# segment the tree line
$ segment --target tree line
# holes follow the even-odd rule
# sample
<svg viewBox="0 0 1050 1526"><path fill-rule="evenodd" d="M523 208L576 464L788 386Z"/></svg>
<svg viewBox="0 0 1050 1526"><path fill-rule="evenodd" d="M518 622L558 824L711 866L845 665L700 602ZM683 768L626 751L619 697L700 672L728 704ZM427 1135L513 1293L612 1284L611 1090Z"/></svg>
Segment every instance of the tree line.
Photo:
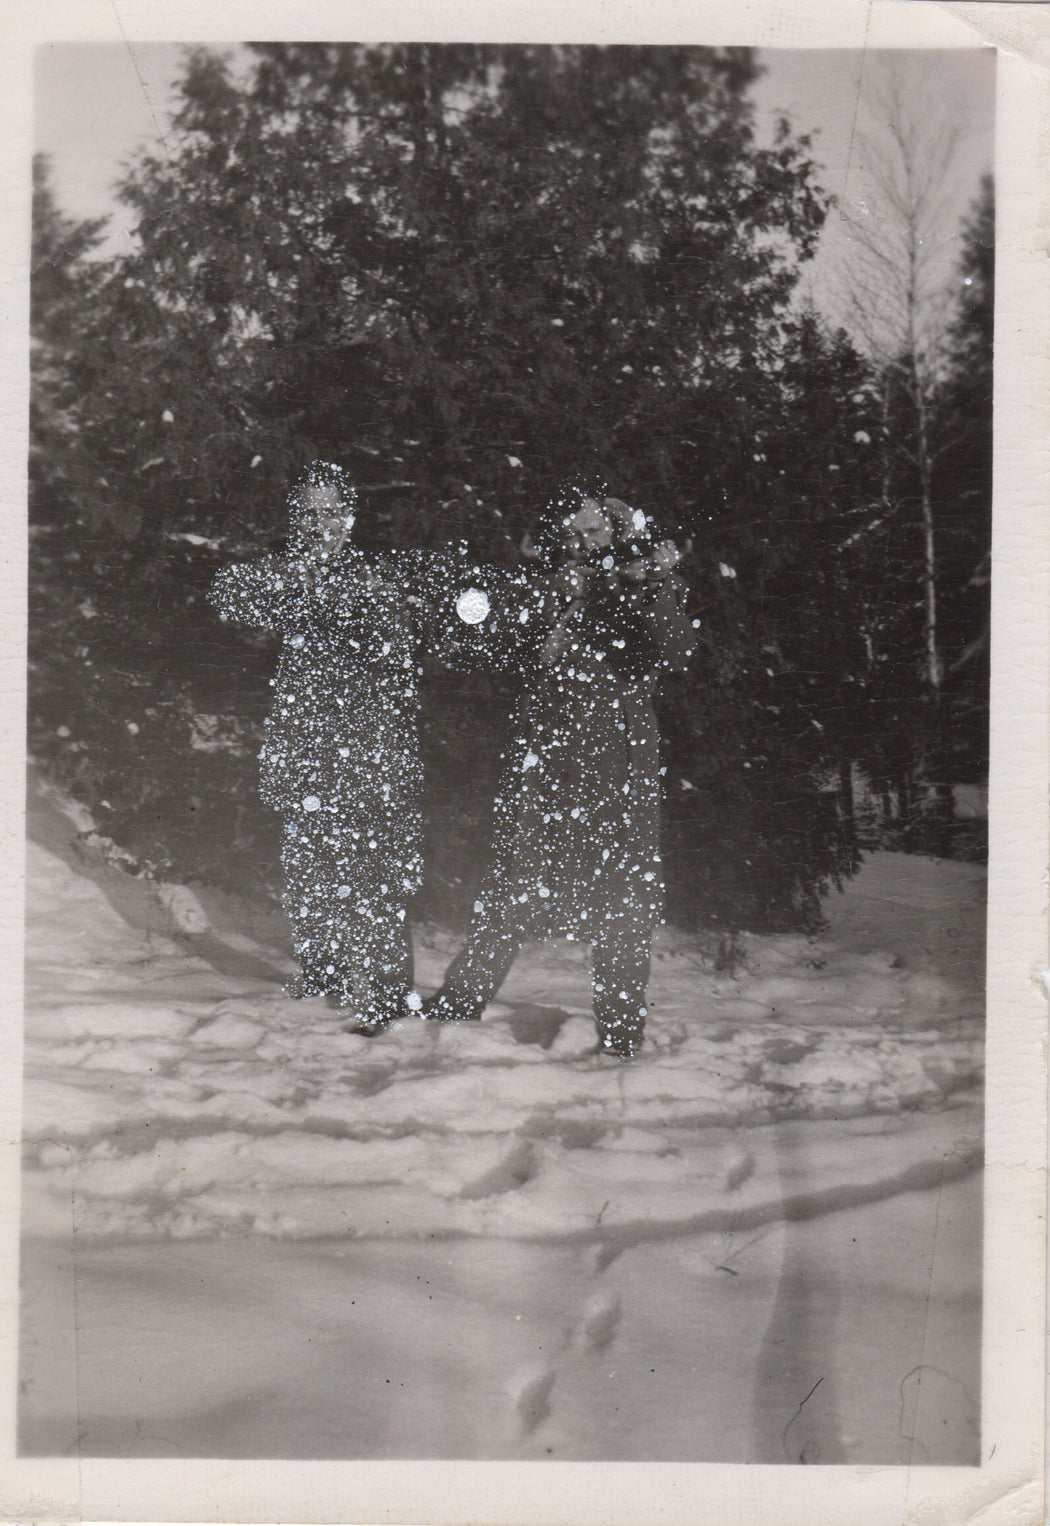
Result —
<svg viewBox="0 0 1050 1526"><path fill-rule="evenodd" d="M684 926L781 929L815 926L820 892L853 869L866 838L938 853L960 850L951 786L981 780L986 764L993 236L992 185L984 184L963 228L936 356L905 328L880 348L830 326L795 294L829 209L807 139L783 121L769 146L758 143L748 91L758 69L748 49L260 44L243 70L207 50L187 56L165 153L139 153L118 188L136 235L132 252L98 258L103 226L67 218L37 164L32 289L30 724L32 750L145 872L273 887L275 825L254 794L255 756L275 650L270 637L220 627L201 598L217 567L279 540L290 481L317 456L342 464L363 492L357 539L374 548L464 541L483 558L508 562L556 482L574 472L598 472L691 547L682 566L701 637L691 672L663 692L669 915ZM509 694L505 680L433 670L425 688L428 880L421 909L452 921L470 904Z"/></svg>

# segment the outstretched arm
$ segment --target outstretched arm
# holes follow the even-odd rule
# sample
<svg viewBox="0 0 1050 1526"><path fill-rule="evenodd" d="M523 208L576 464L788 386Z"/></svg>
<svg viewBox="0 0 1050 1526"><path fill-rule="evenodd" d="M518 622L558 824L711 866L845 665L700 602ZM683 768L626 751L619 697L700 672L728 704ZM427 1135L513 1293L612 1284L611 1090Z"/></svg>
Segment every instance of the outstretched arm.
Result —
<svg viewBox="0 0 1050 1526"><path fill-rule="evenodd" d="M266 556L254 561L229 565L219 572L210 586L206 596L222 619L267 629L282 630L293 605L301 598L302 593L285 574L282 560L273 556Z"/></svg>
<svg viewBox="0 0 1050 1526"><path fill-rule="evenodd" d="M318 624L328 627L368 621L372 590L367 568L349 567L340 562L328 566L284 557L266 556L252 562L232 564L219 572L206 595L222 618L292 636Z"/></svg>

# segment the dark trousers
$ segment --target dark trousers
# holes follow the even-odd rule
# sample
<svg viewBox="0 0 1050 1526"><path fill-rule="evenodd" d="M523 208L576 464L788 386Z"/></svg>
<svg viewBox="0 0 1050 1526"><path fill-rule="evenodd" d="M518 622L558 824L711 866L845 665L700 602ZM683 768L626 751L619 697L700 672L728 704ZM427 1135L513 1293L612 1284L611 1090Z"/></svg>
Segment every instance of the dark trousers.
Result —
<svg viewBox="0 0 1050 1526"><path fill-rule="evenodd" d="M352 843L348 848L316 828L306 827L297 819L286 823L282 839L282 864L285 882L283 904L292 926L294 946L302 977L295 987L302 996L330 993L366 1017L392 1017L404 1014L404 998L413 985L413 955L404 907L384 892L395 877L392 869L381 887L375 882L380 874Z"/></svg>
<svg viewBox="0 0 1050 1526"><path fill-rule="evenodd" d="M640 1039L644 1030L652 932L648 919L626 909L599 920L592 939L592 995L596 1025L600 1035L610 1034ZM447 970L439 996L440 1006L446 1015L469 1019L480 1018L485 1006L499 989L521 947L532 934L525 908L513 901L475 915L463 948Z"/></svg>

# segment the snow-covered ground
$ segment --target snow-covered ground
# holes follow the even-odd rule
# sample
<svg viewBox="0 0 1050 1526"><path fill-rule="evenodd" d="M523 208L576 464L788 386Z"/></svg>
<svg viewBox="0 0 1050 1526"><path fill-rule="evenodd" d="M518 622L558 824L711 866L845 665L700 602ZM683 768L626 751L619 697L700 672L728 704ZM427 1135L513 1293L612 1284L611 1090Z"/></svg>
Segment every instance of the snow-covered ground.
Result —
<svg viewBox="0 0 1050 1526"><path fill-rule="evenodd" d="M730 973L713 970L698 941L665 930L654 963L650 1041L630 1064L594 1055L584 951L569 943L527 949L482 1025L405 1024L373 1041L341 1033L324 1003L287 1001L269 974L283 963L272 947L205 928L191 901L167 893L168 911L192 937L168 936L133 904L114 871L81 872L52 846L30 843L23 1268L23 1450L136 1456L564 1458L891 1463L973 1463L978 1448L983 874L976 866L876 853L846 892L829 898L823 936L744 939L744 961ZM420 986L436 985L451 945L434 934L419 949Z"/></svg>

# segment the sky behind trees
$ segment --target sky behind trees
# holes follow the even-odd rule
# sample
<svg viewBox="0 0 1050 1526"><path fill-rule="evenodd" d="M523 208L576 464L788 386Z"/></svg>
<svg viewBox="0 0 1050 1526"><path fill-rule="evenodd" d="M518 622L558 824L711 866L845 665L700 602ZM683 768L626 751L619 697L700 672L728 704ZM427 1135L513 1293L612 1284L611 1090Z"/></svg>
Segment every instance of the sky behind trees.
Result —
<svg viewBox="0 0 1050 1526"><path fill-rule="evenodd" d="M60 208L75 218L113 217L111 233L98 250L102 255L128 250L127 222L111 190L121 168L140 146L161 143L169 120L172 85L183 65L184 43L136 45L60 43L40 47L36 63L35 147L51 157L52 184ZM761 50L757 54L765 72L752 89L760 141L770 140L778 114L784 112L798 131L815 133L814 152L826 189L846 206L864 206L871 184L859 141L865 134L876 140L887 127L872 111L879 73L889 55L887 50ZM992 169L994 149L995 66L993 50L902 50L908 91L915 102L957 122L959 130L953 171L945 190L942 237L954 247L962 218L974 200L981 175ZM805 289L828 316L840 321L844 314L835 294L838 273L848 257L848 237L834 213L826 225Z"/></svg>

